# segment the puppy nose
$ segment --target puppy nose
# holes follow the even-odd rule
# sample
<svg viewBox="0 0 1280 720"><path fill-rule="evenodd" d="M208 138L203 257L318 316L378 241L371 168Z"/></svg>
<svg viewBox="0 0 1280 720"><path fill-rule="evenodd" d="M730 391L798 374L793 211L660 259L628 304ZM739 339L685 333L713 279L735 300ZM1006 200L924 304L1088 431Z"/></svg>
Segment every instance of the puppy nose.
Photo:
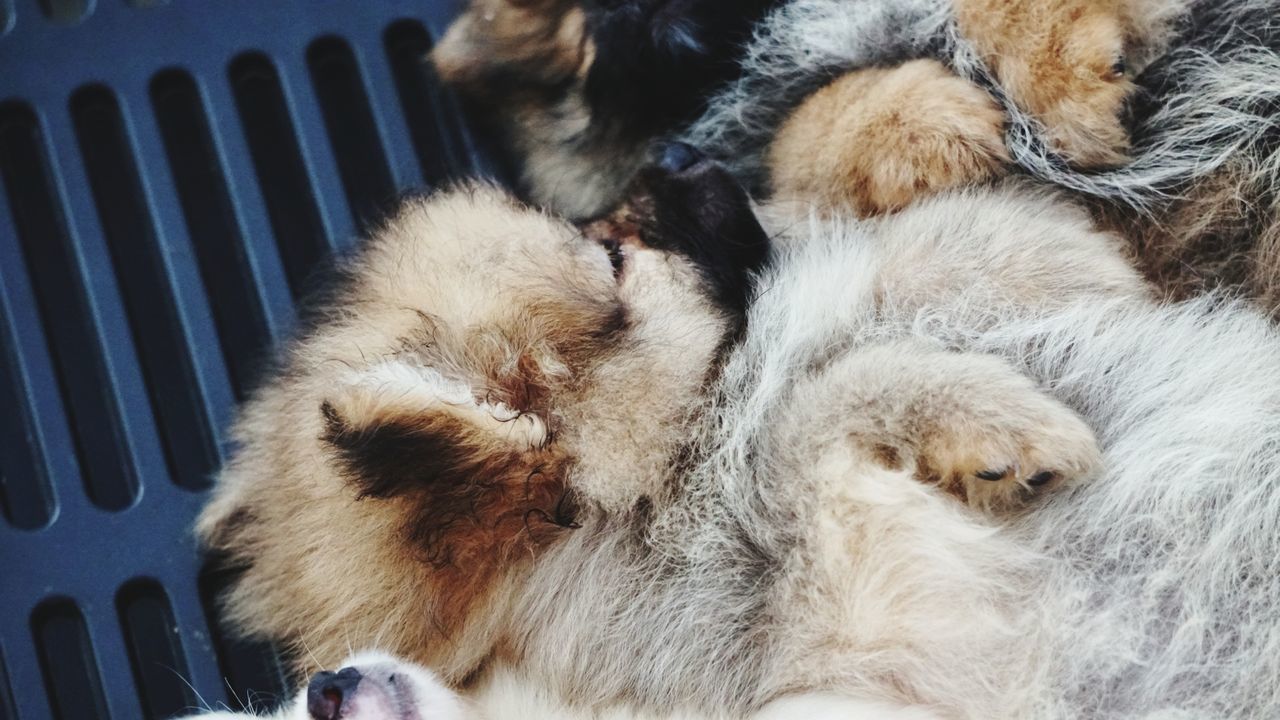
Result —
<svg viewBox="0 0 1280 720"><path fill-rule="evenodd" d="M348 667L335 672L321 672L314 675L308 686L307 697L307 706L309 715L312 720L338 720L342 715L344 703L348 705L362 677L356 668Z"/></svg>
<svg viewBox="0 0 1280 720"><path fill-rule="evenodd" d="M670 142L664 144L659 150L659 157L658 164L663 168L672 172L681 172L690 168L705 158L704 154L698 149L691 145L681 142Z"/></svg>

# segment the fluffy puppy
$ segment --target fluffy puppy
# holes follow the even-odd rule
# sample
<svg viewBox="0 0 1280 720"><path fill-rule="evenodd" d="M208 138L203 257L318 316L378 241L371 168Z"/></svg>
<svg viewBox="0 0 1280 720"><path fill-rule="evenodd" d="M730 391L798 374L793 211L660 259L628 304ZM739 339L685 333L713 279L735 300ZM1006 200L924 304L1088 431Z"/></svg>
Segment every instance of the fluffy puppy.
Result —
<svg viewBox="0 0 1280 720"><path fill-rule="evenodd" d="M593 215L616 203L626 185L644 161L649 142L689 123L701 113L712 90L737 76L739 67L734 60L748 41L755 23L782 0L474 0L454 23L430 56L440 76L497 117L521 163L523 185L531 199L577 219Z"/></svg>
<svg viewBox="0 0 1280 720"><path fill-rule="evenodd" d="M1221 287L1253 296L1273 315L1280 307L1280 209L1279 103L1280 37L1275 0L1170 0L994 2L786 0L765 15L736 64L728 62L745 22L754 22L766 6L753 4L736 16L709 2L669 3L652 16L636 11L619 16L653 18L652 23L619 23L610 34L591 35L591 6L483 1L471 6L434 52L443 76L469 93L500 104L523 164L530 197L581 218L608 206L640 163L644 142L655 135L677 133L725 163L757 193L871 215L898 210L915 198L1020 172L1079 194L1092 204L1095 218L1130 238L1139 267L1171 297L1180 298ZM548 83L536 73L557 64L509 57L536 47L574 48L577 77ZM639 61L656 53L632 50L651 41L658 47L706 48L674 63ZM703 7L716 7L715 22L685 22L691 42L673 45L664 31L682 25L674 19L712 17ZM512 16L521 29L544 27L542 46L519 33L491 30ZM645 99L623 111L602 87ZM689 98L724 80L704 106ZM701 67L732 68L709 79ZM518 92L492 78L519 79ZM683 110L668 113L665 96ZM1096 170L1128 158L1118 170Z"/></svg>
<svg viewBox="0 0 1280 720"><path fill-rule="evenodd" d="M716 108L740 100L733 83L711 101L712 115L704 113L713 90L731 81L753 83L772 34L815 11L810 0L632 0L605 2L570 0L475 0L435 48L432 57L443 79L493 106L506 119L513 146L523 162L524 184L532 199L577 217L594 215L616 200L650 140L693 126L694 144L708 145L707 133L730 132L725 157L755 152L743 134L762 132L758 107L748 129L726 127ZM1183 0L1033 0L1014 4L984 0L914 0L903 2L838 3L846 14L857 17L858 37L844 37L840 52L860 58L856 66L826 64L820 36L839 32L849 18L835 18L838 26L821 28L817 37L795 36L794 54L816 51L789 70L805 87L766 88L774 94L750 98L774 113L787 110L838 72L925 56L951 61L958 51L947 38L958 33L967 38L970 60L988 62L1005 95L1046 127L1045 139L1066 159L1083 168L1121 162L1128 138L1118 116L1129 90L1126 57L1131 45L1148 48L1167 23L1170 5ZM912 147L911 133L903 130L893 139L895 148ZM931 121L946 126L951 120L943 114ZM983 161L1004 160L999 151ZM999 122L992 129L999 147Z"/></svg>
<svg viewBox="0 0 1280 720"><path fill-rule="evenodd" d="M286 369L245 408L236 432L239 447L199 524L202 537L245 569L227 604L239 627L336 664L349 642L380 646L428 665L452 686L472 686L504 668L517 668L532 685L578 708L631 704L652 712L750 713L781 697L812 692L926 708L943 717L1265 717L1280 711L1277 519L1280 515L1280 338L1262 317L1235 307L1155 305L1112 236L1096 231L1083 211L1016 185L941 197L873 221L780 219L772 269L760 271L765 235L729 177L688 149L673 149L645 175L629 207L582 231L482 187L413 203L370 242L325 322L294 346Z"/></svg>
<svg viewBox="0 0 1280 720"><path fill-rule="evenodd" d="M248 631L310 645L328 665L337 662L348 637L424 661L455 682L468 676L508 640L514 590L527 581L528 564L579 527L587 510L618 513L663 490L696 420L709 374L726 342L740 330L749 274L764 262L768 241L747 208L746 196L721 170L707 165L694 174L652 169L645 222L669 228L661 233L592 240L564 221L529 210L495 188L478 186L412 202L370 240L315 331L295 344L278 378L247 405L234 431L240 450L221 474L215 495L199 524L203 539L247 567L229 602L232 621Z"/></svg>

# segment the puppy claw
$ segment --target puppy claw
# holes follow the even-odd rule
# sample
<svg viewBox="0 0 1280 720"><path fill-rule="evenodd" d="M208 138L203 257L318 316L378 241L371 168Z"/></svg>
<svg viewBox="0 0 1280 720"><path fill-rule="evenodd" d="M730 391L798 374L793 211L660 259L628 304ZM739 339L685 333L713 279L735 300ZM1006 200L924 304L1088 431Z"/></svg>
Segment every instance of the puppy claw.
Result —
<svg viewBox="0 0 1280 720"><path fill-rule="evenodd" d="M1057 473L1050 471L1042 471L1026 479L1026 484L1032 487L1042 487L1052 482L1057 477Z"/></svg>
<svg viewBox="0 0 1280 720"><path fill-rule="evenodd" d="M1021 507L1052 490L1092 475L1101 465L1101 455L1094 433L1075 412L1034 388L1028 387L1002 399L1007 404L1000 412L951 426L925 446L921 459L922 477L964 500L973 507L996 511Z"/></svg>

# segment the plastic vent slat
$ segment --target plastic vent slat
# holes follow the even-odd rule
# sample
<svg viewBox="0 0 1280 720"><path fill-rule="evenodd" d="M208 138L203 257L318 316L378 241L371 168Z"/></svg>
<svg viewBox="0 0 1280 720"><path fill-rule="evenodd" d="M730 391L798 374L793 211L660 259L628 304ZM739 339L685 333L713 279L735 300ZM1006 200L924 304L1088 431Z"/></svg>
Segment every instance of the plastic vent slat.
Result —
<svg viewBox="0 0 1280 720"><path fill-rule="evenodd" d="M226 179L219 162L204 103L193 78L186 71L170 70L159 73L150 85L150 106L183 215L189 247L194 253L205 293L211 306L222 351L237 395L243 398L263 368L263 349L271 342L267 320L244 245L244 239L232 205Z"/></svg>
<svg viewBox="0 0 1280 720"><path fill-rule="evenodd" d="M324 119L331 150L335 156L348 205L357 226L362 230L386 213L394 199L395 189L378 126L371 110L362 66L348 43L340 37L327 36L313 42L306 53L310 80Z"/></svg>
<svg viewBox="0 0 1280 720"><path fill-rule="evenodd" d="M35 637L46 692L55 720L83 720L112 717L107 704L96 648L81 609L67 598L57 598L42 604L31 617L32 632Z"/></svg>
<svg viewBox="0 0 1280 720"><path fill-rule="evenodd" d="M260 53L246 53L233 60L227 68L227 78L234 94L238 125L247 144L253 172L244 174L245 178L256 177L266 206L279 257L283 263L291 292L296 297L302 294L309 276L323 257L332 250L332 242L320 215L310 178L277 69L268 57Z"/></svg>
<svg viewBox="0 0 1280 720"><path fill-rule="evenodd" d="M67 24L76 22L84 17L94 0L40 0L41 9L46 17L56 23Z"/></svg>
<svg viewBox="0 0 1280 720"><path fill-rule="evenodd" d="M308 180L314 194L314 200L325 225L329 230L333 250L340 252L351 245L358 231L348 202L336 157L331 147L319 99L314 92L310 80L305 47L299 54L282 57L273 57L272 62L278 73L285 103L299 142L304 166L309 175Z"/></svg>
<svg viewBox="0 0 1280 720"><path fill-rule="evenodd" d="M463 132L455 112L446 105L438 83L424 58L432 46L429 36L421 24L413 21L400 21L387 28L383 38L384 51L393 73L397 96L403 110L403 115L425 182L431 186L436 186L463 172L467 164L465 143L462 138Z"/></svg>
<svg viewBox="0 0 1280 720"><path fill-rule="evenodd" d="M213 428L204 410L204 402L164 258L153 212L147 198L126 119L114 94L103 86L87 86L72 96L71 110L84 165L119 286L150 399L164 445L168 468L180 485L196 488L206 486L208 476L220 461Z"/></svg>
<svg viewBox="0 0 1280 720"><path fill-rule="evenodd" d="M64 105L61 112L47 114L49 144L53 150L57 173L63 184L68 224L68 246L65 254L46 262L69 261L73 267L51 267L48 272L61 271L58 279L82 297L81 324L62 330L65 352L61 362L61 380L73 389L68 401L78 434L95 442L82 448L82 472L86 473L94 504L107 510L122 510L136 500L144 479L164 478L168 473L136 347L130 342L132 333L83 160L71 116ZM86 379L78 365L83 356L90 358L93 374ZM109 466L103 456L124 465L108 476ZM82 415L81 408L94 411L93 415ZM94 424L100 420L108 424L104 429Z"/></svg>
<svg viewBox="0 0 1280 720"><path fill-rule="evenodd" d="M59 699L60 717L162 717L190 698L178 675L209 705L278 699L285 682L271 649L232 638L214 622L212 587L227 580L207 574L190 530L212 466L225 452L223 430L236 402L254 383L254 361L289 332L317 265L354 242L357 223L373 223L398 193L444 183L469 167L493 174L485 152L490 140L468 133L453 99L416 60L447 25L456 5L448 0L220 0L46 0L66 22L52 22L42 0L0 0L0 400L10 411L0 426L0 472L22 489L5 489L0 527L0 650L10 698L0 689L0 720L53 720L52 684L79 699ZM244 108L233 64L245 57L261 59L276 79L274 106ZM145 664L151 656L174 666L170 674ZM10 504L29 506L16 521Z"/></svg>
<svg viewBox="0 0 1280 720"><path fill-rule="evenodd" d="M403 107L398 102L384 108L379 104L370 105L378 127L392 178L396 188L422 187L424 182L423 171L415 153L410 134L409 121L403 111ZM356 38L354 43L371 97L398 98L395 75L383 42L384 32L374 32L366 38ZM422 57L425 63L425 53Z"/></svg>
<svg viewBox="0 0 1280 720"><path fill-rule="evenodd" d="M55 489L58 485L80 487L79 471L74 452L67 452L73 445L44 332L34 311L35 297L24 272L0 272L0 330L6 334L3 343L9 373L5 380L14 393L23 397L9 411L12 423L31 435L4 435L0 440L5 446L22 445L21 449L8 450L5 455L30 456L38 469L42 486L41 491L48 503L45 513L32 513L45 515L41 528L56 517L59 500ZM0 268L24 268L24 263L6 193L0 192ZM0 521L0 558L5 544L6 523ZM19 527L30 531L32 523L18 523Z"/></svg>
<svg viewBox="0 0 1280 720"><path fill-rule="evenodd" d="M198 698L184 679L190 675L173 611L164 589L153 580L143 579L126 584L117 595L116 603L134 677L143 710L142 717L151 720L179 715L198 705Z"/></svg>
<svg viewBox="0 0 1280 720"><path fill-rule="evenodd" d="M90 496L104 505L127 506L136 487L135 469L116 443L123 420L107 389L107 371L96 340L90 302L82 283L57 176L47 149L47 138L36 115L28 108L12 106L0 118L0 175L8 190L7 199L22 262L9 267L26 269L36 300L26 311L38 313L44 327L75 436L76 451ZM96 470L84 468L84 458L89 452L103 460Z"/></svg>
<svg viewBox="0 0 1280 720"><path fill-rule="evenodd" d="M228 68L233 59L229 57L214 69L194 77L207 99L207 108L211 134L224 169L223 175L233 207L245 241L246 259L256 284L255 290L272 340L277 341L286 336L294 321L294 301L266 207L266 196L279 186L260 182L251 159L246 130L237 111L237 103ZM310 188L302 185L296 192L310 194Z"/></svg>
<svg viewBox="0 0 1280 720"><path fill-rule="evenodd" d="M13 526L27 530L33 530L46 526L52 518L53 500L43 454L44 446L33 424L34 414L28 404L25 389L26 385L19 373L19 361L15 352L17 344L9 327L8 312L0 313L0 407L7 410L0 412L0 509Z"/></svg>
<svg viewBox="0 0 1280 720"><path fill-rule="evenodd" d="M158 252L175 305L174 309L194 376L190 391L202 399L202 411L216 445L220 445L225 425L233 410L234 401L229 372L221 351L223 343L213 321L209 295L206 291L196 253L193 249L157 124L149 102L146 85L131 85L121 96L126 106L133 109L130 117L143 184L151 205L161 246ZM194 487L207 487L207 478L194 479Z"/></svg>
<svg viewBox="0 0 1280 720"><path fill-rule="evenodd" d="M16 720L17 713L13 700L13 696L8 677L7 667L4 656L3 648L0 648L0 720Z"/></svg>

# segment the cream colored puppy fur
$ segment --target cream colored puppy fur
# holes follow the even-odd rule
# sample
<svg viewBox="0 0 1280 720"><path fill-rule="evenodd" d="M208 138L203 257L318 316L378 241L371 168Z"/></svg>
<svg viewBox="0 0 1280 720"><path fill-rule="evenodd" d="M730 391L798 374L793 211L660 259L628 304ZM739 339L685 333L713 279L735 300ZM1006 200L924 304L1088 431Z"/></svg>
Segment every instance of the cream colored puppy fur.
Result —
<svg viewBox="0 0 1280 720"><path fill-rule="evenodd" d="M222 477L199 528L207 542L249 567L227 602L240 627L338 663L348 642L378 646L432 667L448 685L473 687L517 667L525 684L577 708L638 707L648 712L750 715L785 697L818 693L924 708L943 718L1258 718L1280 713L1280 456L1280 339L1263 317L1215 299L1175 307L1155 304L1110 235L1095 231L1086 214L1052 196L1008 186L940 196L876 221L801 220L773 208L777 248L741 330L699 290L705 279L678 255L627 244L621 274L610 272L608 254L567 225L480 188L415 203L372 242L331 320L298 344L286 372L248 405L236 434L243 447ZM518 431L495 432L483 413L500 422L512 412L539 416ZM471 385L470 397L454 397L454 381Z"/></svg>

